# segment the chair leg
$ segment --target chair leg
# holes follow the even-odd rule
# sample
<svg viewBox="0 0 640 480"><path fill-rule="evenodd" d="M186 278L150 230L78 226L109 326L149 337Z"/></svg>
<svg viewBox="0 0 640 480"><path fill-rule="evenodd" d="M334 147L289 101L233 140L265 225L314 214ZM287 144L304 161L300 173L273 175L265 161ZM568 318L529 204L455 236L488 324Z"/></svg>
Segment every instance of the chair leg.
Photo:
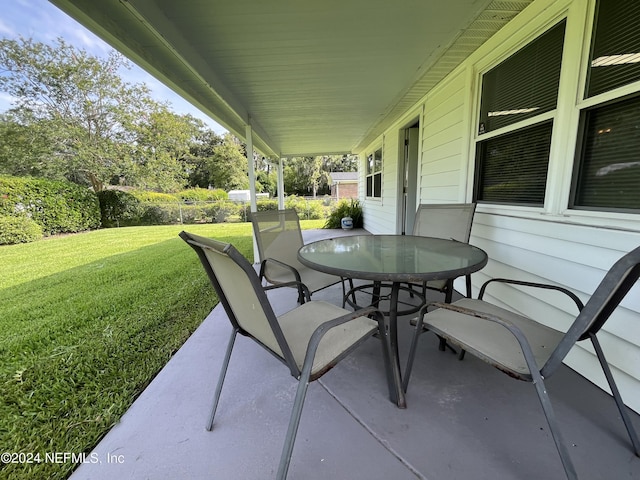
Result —
<svg viewBox="0 0 640 480"><path fill-rule="evenodd" d="M617 406L622 419L624 423L633 447L636 456L640 457L640 443L638 436L628 415L623 401L605 357L603 351L595 334L590 334L590 337L600 363L609 385Z"/></svg>
<svg viewBox="0 0 640 480"><path fill-rule="evenodd" d="M224 360L222 365L221 370L215 392L213 404L206 430L211 431L213 427L214 419L219 399L229 363L238 330L234 328L231 334L228 344Z"/></svg>
<svg viewBox="0 0 640 480"><path fill-rule="evenodd" d="M349 290L351 293L353 303L356 304L355 296L355 292L353 292L353 280L354 279L350 278L341 277L341 282L342 286L343 296L342 308L345 308L347 299L347 295L348 293L345 286L345 280L349 280Z"/></svg>
<svg viewBox="0 0 640 480"><path fill-rule="evenodd" d="M303 368L299 382L293 407L290 419L279 466L276 478L278 480L286 480L288 470L295 441L306 394L309 384L309 380L311 368L311 363L307 368Z"/></svg>
<svg viewBox="0 0 640 480"><path fill-rule="evenodd" d="M421 311L417 319L415 329L413 334L409 352L407 362L403 376L402 381L402 390L406 393L414 361L417 348L418 340L420 336L423 332L423 315Z"/></svg>
<svg viewBox="0 0 640 480"><path fill-rule="evenodd" d="M449 304L452 303L453 289L453 280L449 280L445 288L445 303ZM438 335L439 341L439 351L445 351L448 347L452 353L456 354L458 353L452 346L448 344L446 339Z"/></svg>
<svg viewBox="0 0 640 480"><path fill-rule="evenodd" d="M532 371L533 379L533 383L539 398L553 438L568 480L577 480L578 478L576 471L560 432L558 428L557 421L542 377L538 371Z"/></svg>
<svg viewBox="0 0 640 480"><path fill-rule="evenodd" d="M471 298L472 296L471 276L469 275L465 275L467 294L467 298ZM458 359L461 361L464 359L466 351L464 349L460 349L460 351L458 355Z"/></svg>
<svg viewBox="0 0 640 480"><path fill-rule="evenodd" d="M445 303L449 304L452 303L453 291L453 280L449 280L446 285L445 290Z"/></svg>
<svg viewBox="0 0 640 480"><path fill-rule="evenodd" d="M472 296L472 289L471 280L471 276L470 274L465 276L465 280L467 293L466 296L467 298L471 298Z"/></svg>

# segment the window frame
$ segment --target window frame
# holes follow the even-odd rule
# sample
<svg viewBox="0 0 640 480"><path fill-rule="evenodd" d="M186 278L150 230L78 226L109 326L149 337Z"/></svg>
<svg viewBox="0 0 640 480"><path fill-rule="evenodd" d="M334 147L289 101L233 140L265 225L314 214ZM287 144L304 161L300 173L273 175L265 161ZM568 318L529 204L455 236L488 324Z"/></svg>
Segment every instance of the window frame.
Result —
<svg viewBox="0 0 640 480"><path fill-rule="evenodd" d="M606 213L608 218L633 219L637 217L640 212L640 208L627 208L586 205L578 204L577 198L580 190L579 182L582 176L582 169L584 158L585 138L588 134L587 129L587 120L588 112L621 103L640 95L640 77L636 81L624 84L606 91L589 96L588 89L588 83L591 77L590 70L590 65L593 47L596 41L596 35L595 24L597 20L599 3L603 0L594 0L589 10L588 25L584 33L584 54L581 60L581 79L575 105L577 121L573 160L571 164L570 181L567 202L567 207L572 213L579 214L589 217L598 217Z"/></svg>
<svg viewBox="0 0 640 480"><path fill-rule="evenodd" d="M369 200L382 200L382 194L384 158L384 150L382 145L377 145L370 150L365 156L365 166L364 170L365 174L365 180L364 184L365 192L365 198ZM376 170L376 154L380 154L378 167ZM379 191L375 191L378 186ZM372 166L370 170L370 165Z"/></svg>
<svg viewBox="0 0 640 480"><path fill-rule="evenodd" d="M564 23L564 27L561 56L563 60L567 50L568 30L568 19L566 13L559 16L537 29L534 35L529 35L521 42L490 63L482 66L476 73L477 82L475 98L476 106L471 127L473 131L471 150L472 166L472 199L480 205L494 206L502 208L510 208L539 210L544 208L547 201L549 185L552 181L550 173L554 139L556 134L556 120L562 99L561 89L564 63L560 62L559 81L556 96L556 104L554 108L487 132L481 132L481 116L483 85L485 75L492 71L509 59L531 45L553 29ZM523 203L490 201L479 199L480 187L479 181L483 176L482 165L486 159L479 157L479 153L482 149L482 144L494 138L517 132L548 122L552 122L551 141L551 147L547 159L547 172L545 184L545 191L541 203Z"/></svg>

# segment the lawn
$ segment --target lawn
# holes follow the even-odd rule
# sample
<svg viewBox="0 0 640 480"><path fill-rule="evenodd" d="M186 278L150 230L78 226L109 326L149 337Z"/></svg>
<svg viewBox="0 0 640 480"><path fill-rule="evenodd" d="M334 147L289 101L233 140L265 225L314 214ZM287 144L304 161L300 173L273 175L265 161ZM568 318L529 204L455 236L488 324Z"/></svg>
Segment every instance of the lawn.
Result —
<svg viewBox="0 0 640 480"><path fill-rule="evenodd" d="M217 300L195 253L177 236L182 226L108 229L49 239L33 243L0 247L0 380L2 384L0 407L0 442L2 452L13 452L16 463L0 463L0 477L10 479L67 478L76 465L71 458L57 457L60 462L45 461L46 455L56 453L87 454L117 421L141 392L214 307ZM232 243L251 260L253 253L250 223L237 224L189 225L186 230ZM302 221L303 228L321 228L324 221Z"/></svg>

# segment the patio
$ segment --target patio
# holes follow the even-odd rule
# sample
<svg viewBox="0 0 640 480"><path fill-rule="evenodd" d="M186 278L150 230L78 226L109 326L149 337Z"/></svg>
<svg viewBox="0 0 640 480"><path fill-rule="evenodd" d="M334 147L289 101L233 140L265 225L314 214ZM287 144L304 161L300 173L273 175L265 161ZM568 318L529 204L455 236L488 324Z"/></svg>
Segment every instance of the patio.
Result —
<svg viewBox="0 0 640 480"><path fill-rule="evenodd" d="M398 409L389 401L380 347L373 338L309 388L289 472L290 479L540 479L565 479L562 466L532 385L516 381L469 355L461 362L449 352L439 352L435 335L423 335L407 396L408 409ZM244 337L238 337L212 432L204 429L230 329L224 310L218 305L94 451L101 463L81 465L71 479L263 479L274 478L297 384L278 361ZM640 458L635 457L612 398L566 366L547 383L559 422L581 479L640 478ZM295 307L295 291L281 288L269 294L277 314ZM410 330L407 317L399 320L399 339L402 362L406 359ZM314 294L314 298L341 303L340 285ZM344 231L303 231L307 242ZM636 428L640 428L640 416L630 412Z"/></svg>

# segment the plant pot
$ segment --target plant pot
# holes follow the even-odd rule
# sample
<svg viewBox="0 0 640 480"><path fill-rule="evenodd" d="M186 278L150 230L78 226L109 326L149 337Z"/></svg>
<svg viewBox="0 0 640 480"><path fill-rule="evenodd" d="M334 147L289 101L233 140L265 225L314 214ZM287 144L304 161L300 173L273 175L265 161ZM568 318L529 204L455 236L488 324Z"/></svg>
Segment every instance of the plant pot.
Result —
<svg viewBox="0 0 640 480"><path fill-rule="evenodd" d="M347 230L351 230L353 227L353 220L351 217L347 216L348 217L343 217L341 220L341 225L342 229Z"/></svg>

